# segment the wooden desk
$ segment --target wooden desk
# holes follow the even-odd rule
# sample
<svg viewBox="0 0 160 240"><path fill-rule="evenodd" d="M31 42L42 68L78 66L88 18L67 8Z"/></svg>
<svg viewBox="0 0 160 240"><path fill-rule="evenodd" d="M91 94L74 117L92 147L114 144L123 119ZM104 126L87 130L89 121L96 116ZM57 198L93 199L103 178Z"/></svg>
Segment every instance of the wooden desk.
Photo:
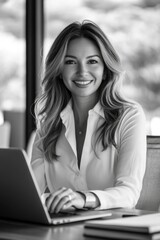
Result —
<svg viewBox="0 0 160 240"><path fill-rule="evenodd" d="M80 240L89 239L85 237L83 235L84 222L75 223L57 226L46 226L31 224L21 223L2 221L0 221L0 240L2 239L13 240ZM133 209L135 210L121 209L113 209L115 210L110 210L108 211L113 213L112 217L108 217L111 218L118 218L125 214L134 214L138 215L149 214L154 213L149 211L144 211Z"/></svg>

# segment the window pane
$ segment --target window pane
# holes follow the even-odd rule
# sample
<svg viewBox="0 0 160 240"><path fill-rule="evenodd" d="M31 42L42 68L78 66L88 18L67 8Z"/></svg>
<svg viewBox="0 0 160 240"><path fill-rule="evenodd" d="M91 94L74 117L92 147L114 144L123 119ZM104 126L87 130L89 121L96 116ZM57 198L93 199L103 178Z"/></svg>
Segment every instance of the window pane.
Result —
<svg viewBox="0 0 160 240"><path fill-rule="evenodd" d="M25 107L25 35L25 0L18 0L14 1L10 0L4 0L0 2L0 43L1 41L0 48L0 64L1 68L0 75L0 109L5 110L17 110L24 111Z"/></svg>
<svg viewBox="0 0 160 240"><path fill-rule="evenodd" d="M6 128L5 129L4 131L0 133L1 139L0 147L7 146L24 148L25 124L24 120L25 106L26 105L25 98L25 56L26 58L25 49L25 0L1 0L0 3L0 114L0 124L3 124L0 129ZM9 127L5 128L6 124ZM4 142L7 137L8 140Z"/></svg>
<svg viewBox="0 0 160 240"><path fill-rule="evenodd" d="M160 135L160 53L160 7L159 9L160 0L153 1L141 0L126 1L122 0L117 1L115 0L108 1L108 0L62 0L55 1L51 0L44 0L45 14L45 29L44 56L45 56L51 44L58 33L67 25L73 21L87 19L92 20L98 24L105 32L119 53L126 72L126 79L124 83L124 91L126 95L139 102L143 107L146 115L147 123L147 134Z"/></svg>

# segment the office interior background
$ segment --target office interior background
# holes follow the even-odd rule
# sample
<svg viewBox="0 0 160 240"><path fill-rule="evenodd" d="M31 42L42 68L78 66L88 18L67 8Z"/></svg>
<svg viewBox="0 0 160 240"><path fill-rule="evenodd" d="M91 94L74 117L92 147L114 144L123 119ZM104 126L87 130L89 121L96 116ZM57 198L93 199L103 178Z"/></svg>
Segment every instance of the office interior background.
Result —
<svg viewBox="0 0 160 240"><path fill-rule="evenodd" d="M31 135L35 128L35 120L33 111L34 107L34 101L40 90L41 69L43 69L45 56L56 36L66 25L76 20L80 21L87 19L94 21L102 28L109 38L120 55L126 74L126 78L124 82L124 94L141 104L145 112L147 123L146 131L148 135L160 135L160 0L60 0L0 0L0 129L7 122L10 126L6 132L7 137L3 136L9 146L14 147L27 148ZM2 140L2 133L0 137Z"/></svg>

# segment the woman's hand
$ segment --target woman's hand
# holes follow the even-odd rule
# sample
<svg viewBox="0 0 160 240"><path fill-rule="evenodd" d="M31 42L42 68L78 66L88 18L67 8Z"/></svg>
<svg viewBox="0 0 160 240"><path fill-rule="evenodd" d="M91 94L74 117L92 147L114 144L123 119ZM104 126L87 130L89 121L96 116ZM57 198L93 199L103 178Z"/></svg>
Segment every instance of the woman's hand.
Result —
<svg viewBox="0 0 160 240"><path fill-rule="evenodd" d="M85 203L85 199L82 194L79 193L74 191L71 189L70 188L68 189L64 187L62 188L61 188L55 192L50 194L48 198L46 200L46 205L49 212L53 213L57 213L61 211L61 210L65 210L71 207L74 207L78 209L82 209L83 208Z"/></svg>

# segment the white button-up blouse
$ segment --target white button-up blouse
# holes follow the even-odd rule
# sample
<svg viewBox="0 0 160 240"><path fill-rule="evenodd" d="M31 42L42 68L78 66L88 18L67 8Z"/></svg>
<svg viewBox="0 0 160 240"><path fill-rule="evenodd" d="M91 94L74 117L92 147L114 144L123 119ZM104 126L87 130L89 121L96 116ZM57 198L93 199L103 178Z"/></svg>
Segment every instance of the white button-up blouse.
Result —
<svg viewBox="0 0 160 240"><path fill-rule="evenodd" d="M127 207L131 208L135 206L138 200L142 186L142 184L146 163L146 136L145 117L142 108L137 104L126 107L118 126L115 134L116 148L112 145L105 150L103 152L101 142L98 142L96 147L94 146L95 132L99 125L101 125L104 121L104 113L99 103L97 103L95 107L89 111L86 134L81 159L80 170L78 167L77 153L76 148L75 125L72 104L70 101L65 109L60 114L63 124L63 128L58 140L56 148L56 152L59 157L57 162L54 158L52 162L46 161L43 156L40 145L38 142L39 137L39 132L37 131L33 148L31 164L42 195L47 187L51 193L62 187L70 188L76 191L90 191L95 193L98 197L100 202L100 207L97 209L105 209L123 207Z"/></svg>

